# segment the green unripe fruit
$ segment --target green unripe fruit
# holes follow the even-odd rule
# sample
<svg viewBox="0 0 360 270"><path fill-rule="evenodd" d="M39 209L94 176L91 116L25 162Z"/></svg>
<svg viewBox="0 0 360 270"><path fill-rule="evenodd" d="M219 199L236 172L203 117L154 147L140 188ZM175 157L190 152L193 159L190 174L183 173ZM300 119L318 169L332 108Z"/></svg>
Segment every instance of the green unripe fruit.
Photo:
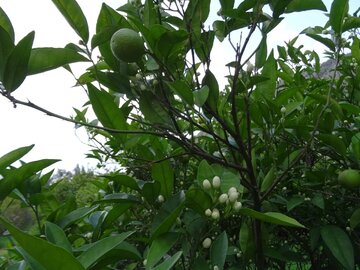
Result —
<svg viewBox="0 0 360 270"><path fill-rule="evenodd" d="M114 33L111 39L110 44L112 52L117 59L124 61L129 63L139 61L144 54L145 50L144 43L141 37L138 33L131 29L126 28L122 28Z"/></svg>
<svg viewBox="0 0 360 270"><path fill-rule="evenodd" d="M343 171L338 175L338 180L339 184L346 188L347 188L351 189L360 187L360 175L359 171L352 169L348 169Z"/></svg>

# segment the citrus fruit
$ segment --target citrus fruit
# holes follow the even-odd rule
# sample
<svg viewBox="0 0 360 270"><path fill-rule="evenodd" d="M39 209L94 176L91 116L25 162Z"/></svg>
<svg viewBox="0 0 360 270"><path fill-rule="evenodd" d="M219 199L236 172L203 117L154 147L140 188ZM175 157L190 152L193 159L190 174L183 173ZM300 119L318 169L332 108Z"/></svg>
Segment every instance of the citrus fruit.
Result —
<svg viewBox="0 0 360 270"><path fill-rule="evenodd" d="M338 175L338 180L339 184L346 188L356 188L360 187L360 175L359 171L352 169L348 169L343 171Z"/></svg>
<svg viewBox="0 0 360 270"><path fill-rule="evenodd" d="M145 52L144 43L142 39L138 33L131 29L126 28L122 28L114 33L110 40L110 44L112 52L117 59L130 63L131 62L135 62L141 59L141 58Z"/></svg>

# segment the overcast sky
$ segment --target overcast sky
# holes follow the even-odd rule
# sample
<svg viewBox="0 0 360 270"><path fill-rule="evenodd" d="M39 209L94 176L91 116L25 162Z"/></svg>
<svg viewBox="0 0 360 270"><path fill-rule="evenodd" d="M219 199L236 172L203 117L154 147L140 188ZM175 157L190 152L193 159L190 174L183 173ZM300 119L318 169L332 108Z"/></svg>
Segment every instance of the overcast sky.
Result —
<svg viewBox="0 0 360 270"><path fill-rule="evenodd" d="M84 155L88 150L86 137L81 130L75 130L73 124L46 116L42 113L28 108L20 107L16 108L1 96L0 98L0 156L11 150L26 145L35 144L35 148L31 152L26 160L31 160L45 158L51 158L62 159L62 162L56 164L56 168L72 169L78 164L86 166L94 166L94 161L85 160ZM36 33L34 47L62 47L71 42L76 43L79 39L75 33L63 18L51 1L47 0L26 1L22 0L0 0L0 4L10 18L13 24L17 41L34 29ZM56 113L68 116L73 114L73 107L81 108L86 99L83 91L79 88L73 88L74 80L70 74L62 69L58 69L38 75L28 77L20 88L16 91L15 96L20 99L27 99ZM304 12L289 15L274 33L268 38L268 44L277 45L294 37L307 26L323 25L327 18L319 12ZM126 0L91 1L85 0L80 0L79 3L87 17L91 33L93 32L98 14L102 3L106 3L114 8L121 6ZM222 67L231 60L231 49L227 47L220 47L219 45L214 48L220 52L214 54L212 63L218 67ZM309 48L320 51L324 48L307 38L302 38L299 44L303 43ZM349 0L352 12L359 6L358 0ZM226 69L222 69L215 73L220 77L225 75ZM329 10L331 0L324 1Z"/></svg>

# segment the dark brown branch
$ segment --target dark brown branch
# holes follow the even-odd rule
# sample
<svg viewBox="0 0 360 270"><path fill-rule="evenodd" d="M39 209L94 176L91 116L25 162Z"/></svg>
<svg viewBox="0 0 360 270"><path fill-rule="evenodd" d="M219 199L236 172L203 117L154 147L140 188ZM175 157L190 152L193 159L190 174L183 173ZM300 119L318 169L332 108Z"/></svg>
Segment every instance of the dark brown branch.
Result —
<svg viewBox="0 0 360 270"><path fill-rule="evenodd" d="M25 102L17 99L9 94L3 94L6 98L10 100L14 105L16 108L16 105L21 105L32 108L38 111L40 111L44 113L49 116L53 117L82 126L101 130L111 133L116 134L143 134L152 135L160 137L168 136L165 132L158 132L142 130L119 130L100 126L94 125L63 116L52 112L29 101Z"/></svg>

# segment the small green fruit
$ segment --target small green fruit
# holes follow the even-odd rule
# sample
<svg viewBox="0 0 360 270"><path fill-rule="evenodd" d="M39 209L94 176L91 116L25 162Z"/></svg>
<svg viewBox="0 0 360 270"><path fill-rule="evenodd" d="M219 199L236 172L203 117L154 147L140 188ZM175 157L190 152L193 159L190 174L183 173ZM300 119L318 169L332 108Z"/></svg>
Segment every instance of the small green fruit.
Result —
<svg viewBox="0 0 360 270"><path fill-rule="evenodd" d="M343 171L338 175L338 180L339 184L346 188L347 188L351 189L360 187L360 175L359 171L352 169L348 169Z"/></svg>
<svg viewBox="0 0 360 270"><path fill-rule="evenodd" d="M110 44L112 52L116 58L125 62L129 63L139 61L144 54L145 53L145 49L143 40L139 34L133 30L126 28L122 28L114 33L111 39Z"/></svg>

